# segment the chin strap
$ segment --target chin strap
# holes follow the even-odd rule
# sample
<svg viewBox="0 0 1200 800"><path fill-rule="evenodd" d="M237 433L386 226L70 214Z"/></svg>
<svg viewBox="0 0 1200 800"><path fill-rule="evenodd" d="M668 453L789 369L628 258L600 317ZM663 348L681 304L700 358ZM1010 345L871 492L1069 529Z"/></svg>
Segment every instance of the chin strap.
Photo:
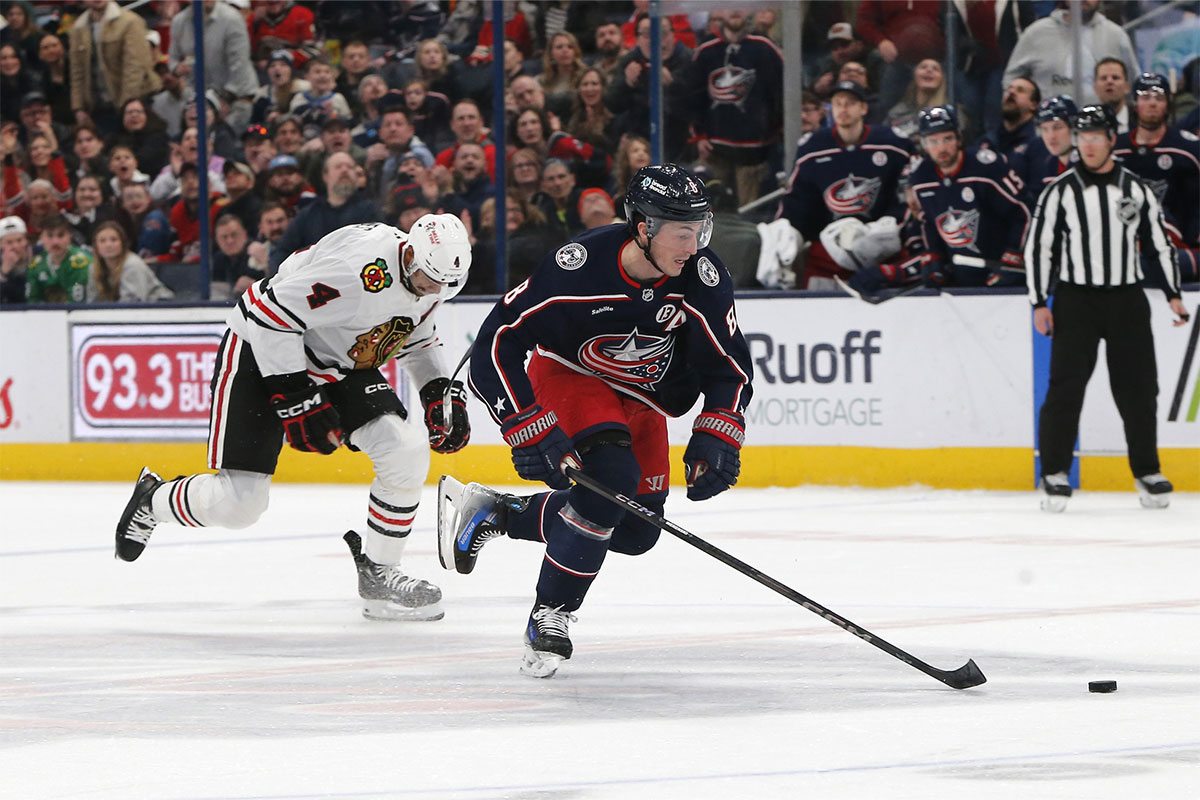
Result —
<svg viewBox="0 0 1200 800"><path fill-rule="evenodd" d="M643 252L646 258L651 265L664 276L668 275L657 263L651 253L650 248L652 236L649 232L646 233L647 241L645 246L642 246L639 242L638 246Z"/></svg>

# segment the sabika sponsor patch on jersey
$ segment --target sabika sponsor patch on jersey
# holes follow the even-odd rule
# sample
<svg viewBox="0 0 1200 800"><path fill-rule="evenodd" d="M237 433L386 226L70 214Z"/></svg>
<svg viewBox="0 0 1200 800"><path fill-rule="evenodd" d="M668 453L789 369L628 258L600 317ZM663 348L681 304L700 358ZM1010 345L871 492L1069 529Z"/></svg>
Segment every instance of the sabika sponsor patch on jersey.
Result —
<svg viewBox="0 0 1200 800"><path fill-rule="evenodd" d="M717 286L720 281L720 276L719 272L713 263L706 257L701 256L697 262L697 268L700 279L706 285L712 287Z"/></svg>
<svg viewBox="0 0 1200 800"><path fill-rule="evenodd" d="M580 268L586 262L588 254L586 248L581 244L572 242L565 245L558 250L555 255L556 262L563 270L574 270Z"/></svg>

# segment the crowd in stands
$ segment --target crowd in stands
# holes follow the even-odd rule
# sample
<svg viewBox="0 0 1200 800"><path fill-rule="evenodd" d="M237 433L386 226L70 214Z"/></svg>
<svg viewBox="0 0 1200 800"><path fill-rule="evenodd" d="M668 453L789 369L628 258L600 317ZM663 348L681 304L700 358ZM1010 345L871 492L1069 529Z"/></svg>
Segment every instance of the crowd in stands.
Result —
<svg viewBox="0 0 1200 800"><path fill-rule="evenodd" d="M155 0L129 8L115 0L0 1L0 154L4 167L0 207L0 302L136 302L205 296L227 301L273 270L290 254L346 223L383 221L405 230L425 212L451 212L463 218L477 245L467 293L492 293L522 280L544 254L583 230L622 220L624 185L650 158L650 23L647 0L507 0L500 33L489 1L203 0L206 163L200 164L193 4L176 0ZM891 129L914 156L919 154L918 118L924 109L949 103L951 81L962 144L993 150L1028 184L1030 165L1047 155L1037 130L1039 102L1069 93L1070 29L1065 2L1037 1L850 0L806 3L803 33L803 79L801 148L816 131ZM737 210L779 189L797 144L784 141L782 21L778 3L714 4L678 0L666 3L660 39L664 159L693 166L708 184L716 214L714 242L740 287L806 288L805 255L821 236L811 221L788 217L801 203L762 203L749 216ZM1087 75L1078 103L1101 102L1114 110L1123 133L1138 127L1132 86L1145 67L1171 77L1172 124L1190 136L1197 130L1195 37L1163 36L1149 64L1142 64L1121 19L1149 3L1083 1ZM507 279L495 285L497 159L504 159ZM492 105L493 58L502 58L506 80L504 150L497 152ZM201 176L209 194L209 286L199 286ZM904 200L902 175L894 202L884 204L900 226L921 208ZM862 106L849 128L837 120L840 96ZM958 42L954 60L947 62L947 40Z"/></svg>

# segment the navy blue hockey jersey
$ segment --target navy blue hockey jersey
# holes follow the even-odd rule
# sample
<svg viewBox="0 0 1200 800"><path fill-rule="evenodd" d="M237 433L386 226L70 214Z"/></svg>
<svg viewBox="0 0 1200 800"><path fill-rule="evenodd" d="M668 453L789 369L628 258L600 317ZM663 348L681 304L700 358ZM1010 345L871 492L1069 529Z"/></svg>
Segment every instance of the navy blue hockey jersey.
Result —
<svg viewBox="0 0 1200 800"><path fill-rule="evenodd" d="M750 150L756 154L765 146L778 139L782 124L782 80L783 58L780 49L768 38L751 34L738 43L729 43L717 37L695 49L689 75L688 109L696 134L707 137L715 146Z"/></svg>
<svg viewBox="0 0 1200 800"><path fill-rule="evenodd" d="M479 331L472 354L469 379L472 390L486 404L497 422L536 403L525 369L526 355L532 350L578 372L598 377L619 392L639 400L666 415L678 416L689 410L701 392L705 397L703 409L744 411L751 398L752 368L748 348L736 321L732 279L714 251L703 248L688 261L680 276L643 284L629 277L618 264L623 247L636 247L623 223L588 231L544 257L530 278L509 291L493 309Z"/></svg>
<svg viewBox="0 0 1200 800"><path fill-rule="evenodd" d="M1168 230L1183 243L1190 247L1200 246L1200 148L1200 139L1190 132L1168 127L1158 144L1146 145L1137 141L1138 129L1119 135L1113 153L1123 165L1139 176L1155 194L1163 210Z"/></svg>
<svg viewBox="0 0 1200 800"><path fill-rule="evenodd" d="M781 200L778 216L785 218L809 241L816 241L821 230L835 219L852 216L868 222L890 214L898 220L903 219L904 203L899 188L902 175L914 151L910 140L897 134L888 126L866 126L865 135L859 143L847 146L837 137L836 128L821 128L801 138L787 192Z"/></svg>
<svg viewBox="0 0 1200 800"><path fill-rule="evenodd" d="M923 210L925 242L929 253L948 259L954 255L967 255L998 260L1006 253L1020 253L1030 220L1029 209L1021 202L1022 182L1010 169L1005 158L994 150L972 147L965 150L962 163L957 172L944 175L930 159L924 159L913 171L909 181Z"/></svg>

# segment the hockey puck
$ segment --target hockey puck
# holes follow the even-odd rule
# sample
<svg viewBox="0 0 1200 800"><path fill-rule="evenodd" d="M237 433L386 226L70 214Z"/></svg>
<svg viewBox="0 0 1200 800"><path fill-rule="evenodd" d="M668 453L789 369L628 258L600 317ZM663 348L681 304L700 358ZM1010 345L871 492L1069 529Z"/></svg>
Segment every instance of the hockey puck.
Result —
<svg viewBox="0 0 1200 800"><path fill-rule="evenodd" d="M1089 682L1088 687L1089 692L1096 693L1109 693L1117 691L1116 681L1110 680L1103 681L1095 681Z"/></svg>

